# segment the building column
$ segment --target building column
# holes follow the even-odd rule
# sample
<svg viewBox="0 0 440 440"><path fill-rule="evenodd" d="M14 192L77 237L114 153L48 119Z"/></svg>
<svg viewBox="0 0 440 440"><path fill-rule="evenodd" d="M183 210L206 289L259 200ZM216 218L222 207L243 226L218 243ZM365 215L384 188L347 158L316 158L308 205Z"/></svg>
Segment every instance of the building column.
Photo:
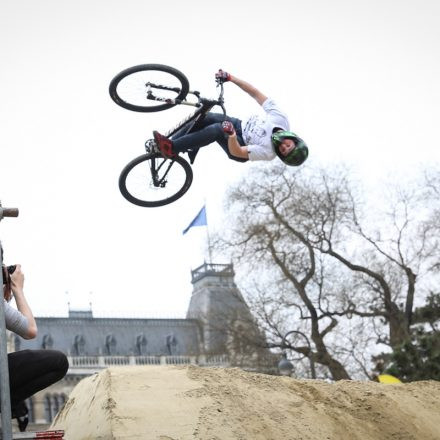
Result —
<svg viewBox="0 0 440 440"><path fill-rule="evenodd" d="M44 400L45 398L44 394L40 393L38 393L33 396L33 399L34 422L36 424L45 424L47 423L46 419L45 402Z"/></svg>

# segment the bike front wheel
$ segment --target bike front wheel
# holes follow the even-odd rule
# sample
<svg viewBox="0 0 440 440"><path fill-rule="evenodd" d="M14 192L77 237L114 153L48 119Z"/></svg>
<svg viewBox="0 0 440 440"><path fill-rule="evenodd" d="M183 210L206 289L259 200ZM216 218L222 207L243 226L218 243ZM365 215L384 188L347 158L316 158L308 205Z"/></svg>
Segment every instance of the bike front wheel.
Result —
<svg viewBox="0 0 440 440"><path fill-rule="evenodd" d="M155 112L168 109L176 105L175 100L183 100L186 96L189 90L189 81L183 73L172 67L160 64L144 64L131 67L122 71L115 76L110 83L109 88L110 95L114 102L120 106L126 109L139 112Z"/></svg>
<svg viewBox="0 0 440 440"><path fill-rule="evenodd" d="M148 153L140 156L134 159L125 166L120 175L119 180L119 188L123 196L130 202L136 205L144 207L159 207L174 202L185 194L191 186L193 175L191 167L187 161L178 155L172 159L165 159L158 153Z"/></svg>

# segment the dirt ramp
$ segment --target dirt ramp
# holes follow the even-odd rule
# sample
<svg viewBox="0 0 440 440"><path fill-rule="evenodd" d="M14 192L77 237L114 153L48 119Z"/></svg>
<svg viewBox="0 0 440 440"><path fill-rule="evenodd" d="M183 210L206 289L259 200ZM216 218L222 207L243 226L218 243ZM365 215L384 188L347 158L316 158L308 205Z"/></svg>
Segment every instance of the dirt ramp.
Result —
<svg viewBox="0 0 440 440"><path fill-rule="evenodd" d="M64 429L66 440L100 439L209 440L376 440L440 440L440 382L430 381L396 385L387 385L370 382L343 381L332 384L321 381L301 380L250 373L235 369L187 367L127 367L111 368L81 381L73 391L67 403L54 422L51 429Z"/></svg>

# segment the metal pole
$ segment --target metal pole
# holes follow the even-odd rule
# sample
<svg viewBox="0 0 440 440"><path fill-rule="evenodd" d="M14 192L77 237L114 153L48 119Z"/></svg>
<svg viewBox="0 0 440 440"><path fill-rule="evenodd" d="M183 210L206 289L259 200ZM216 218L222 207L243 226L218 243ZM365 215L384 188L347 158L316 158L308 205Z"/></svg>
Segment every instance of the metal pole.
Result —
<svg viewBox="0 0 440 440"><path fill-rule="evenodd" d="M12 425L10 399L9 374L7 350L7 341L5 317L4 304L4 299L0 297L0 393L2 440L12 440ZM0 222L5 217L18 217L18 209L2 208L0 203ZM1 269L0 271L0 278L1 284L3 287L3 274ZM0 265L3 264L1 252L0 254Z"/></svg>
<svg viewBox="0 0 440 440"><path fill-rule="evenodd" d="M12 427L11 412L10 399L9 376L7 350L7 340L5 320L4 300L2 297L0 300L0 384L1 406L1 416L2 436L2 440L8 440L12 439ZM1 284L3 287L3 275L1 270L0 275ZM0 264L2 264L2 259L0 255Z"/></svg>
<svg viewBox="0 0 440 440"><path fill-rule="evenodd" d="M205 209L206 225L208 250L209 260L209 264L212 264L212 250L210 237L208 224L207 217L206 200L205 198L204 205Z"/></svg>

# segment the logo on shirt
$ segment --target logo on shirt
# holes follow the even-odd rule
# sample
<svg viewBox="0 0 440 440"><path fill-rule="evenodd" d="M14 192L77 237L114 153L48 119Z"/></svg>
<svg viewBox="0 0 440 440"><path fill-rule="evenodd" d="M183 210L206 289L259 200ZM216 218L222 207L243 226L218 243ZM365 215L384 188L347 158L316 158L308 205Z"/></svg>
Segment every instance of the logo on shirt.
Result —
<svg viewBox="0 0 440 440"><path fill-rule="evenodd" d="M243 131L244 135L244 139L247 144L260 144L261 140L265 138L267 133L264 127L265 121L257 115L253 115L247 122Z"/></svg>

